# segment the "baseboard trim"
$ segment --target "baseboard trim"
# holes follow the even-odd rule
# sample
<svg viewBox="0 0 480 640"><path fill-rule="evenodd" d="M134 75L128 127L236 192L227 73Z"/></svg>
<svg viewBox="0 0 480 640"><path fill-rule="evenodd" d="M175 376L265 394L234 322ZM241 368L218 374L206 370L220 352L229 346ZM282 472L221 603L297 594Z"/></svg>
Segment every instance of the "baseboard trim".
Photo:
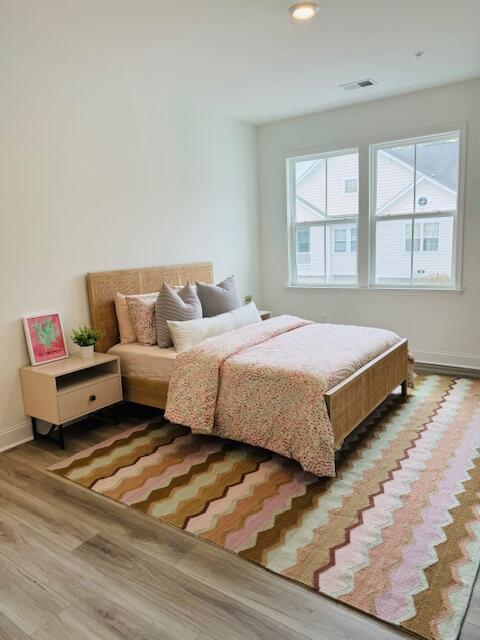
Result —
<svg viewBox="0 0 480 640"><path fill-rule="evenodd" d="M428 374L447 375L457 377L480 378L480 368L466 367L436 364L415 361L415 372L421 374Z"/></svg>
<svg viewBox="0 0 480 640"><path fill-rule="evenodd" d="M7 450L32 440L33 438L31 420L4 429L0 429L0 452Z"/></svg>
<svg viewBox="0 0 480 640"><path fill-rule="evenodd" d="M423 364L434 365L465 369L480 370L480 354L472 354L427 350L414 350L414 354L416 361Z"/></svg>

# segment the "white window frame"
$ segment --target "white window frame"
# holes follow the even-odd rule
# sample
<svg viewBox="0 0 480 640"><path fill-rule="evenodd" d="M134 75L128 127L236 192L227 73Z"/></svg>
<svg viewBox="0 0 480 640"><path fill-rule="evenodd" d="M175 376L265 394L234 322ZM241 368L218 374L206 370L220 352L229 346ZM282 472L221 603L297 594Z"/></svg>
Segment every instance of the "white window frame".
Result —
<svg viewBox="0 0 480 640"><path fill-rule="evenodd" d="M284 153L286 183L284 184L285 210L287 214L287 259L285 263L285 286L289 288L310 289L331 289L369 293L388 291L409 294L427 292L434 294L462 294L462 281L463 233L465 186L467 122L454 122L442 125L407 131L399 131L393 134L345 141L330 145L288 150ZM372 222L370 214L372 199L371 172L371 146L384 143L387 147L398 143L447 134L459 134L459 171L457 197L457 215L454 227L452 284L448 286L409 286L389 284L372 284L372 261L374 254L372 247ZM292 171L293 161L300 160L312 160L331 155L339 155L358 150L359 158L357 243L357 284L299 283L297 279L295 256L295 242L292 194L294 193L294 176Z"/></svg>
<svg viewBox="0 0 480 640"><path fill-rule="evenodd" d="M327 220L318 221L296 222L295 216L296 212L296 202L295 163L305 160L312 161L350 154L359 154L359 147L346 148L340 147L334 150L291 156L286 156L287 194L287 201L289 237L288 241L289 251L288 269L289 275L289 286L302 286L318 288L346 288L358 286L358 239L357 242L357 276L356 283L352 282L348 284L320 282L312 282L312 284L298 283L296 252L296 228L320 226L324 228L324 242L325 264L327 251L327 227L333 225L356 223L357 229L357 239L358 233L359 215L346 215L328 219L328 205L326 205ZM328 177L325 188L326 202L328 202ZM327 277L325 272L324 279Z"/></svg>
<svg viewBox="0 0 480 640"><path fill-rule="evenodd" d="M463 212L464 174L464 129L460 127L452 130L448 129L434 134L413 136L369 145L370 166L369 177L370 185L369 194L370 240L369 263L369 288L379 288L426 289L437 290L461 288L461 272ZM457 182L457 203L456 210L438 212L430 211L423 211L376 216L376 186L377 170L376 165L377 151L395 146L405 146L431 142L444 139L453 135L458 136L459 142L459 164ZM416 222L422 223L426 218L453 218L452 261L452 275L451 282L446 285L438 284L430 284L426 287L424 283L415 284L412 279L408 286L404 283L376 283L376 222L383 220L404 220L408 222L412 221L412 249L414 245L414 231ZM413 194L413 202L416 203L416 172L414 169ZM420 240L420 250L422 249L423 235L423 229L421 229ZM415 251L411 251L412 268L412 274Z"/></svg>

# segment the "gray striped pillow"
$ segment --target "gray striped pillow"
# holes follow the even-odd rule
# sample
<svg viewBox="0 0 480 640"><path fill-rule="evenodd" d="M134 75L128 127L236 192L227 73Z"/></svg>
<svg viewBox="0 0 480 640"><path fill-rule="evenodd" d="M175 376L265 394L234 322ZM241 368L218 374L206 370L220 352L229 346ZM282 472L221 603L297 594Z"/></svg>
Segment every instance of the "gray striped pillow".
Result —
<svg viewBox="0 0 480 640"><path fill-rule="evenodd" d="M157 341L158 346L165 348L174 344L166 321L184 321L197 319L202 317L202 309L201 304L193 284L188 283L181 289L169 285L164 283L158 296L155 308L155 314Z"/></svg>
<svg viewBox="0 0 480 640"><path fill-rule="evenodd" d="M197 282L197 293L200 300L204 317L212 317L232 311L242 306L235 283L234 277L230 276L217 285Z"/></svg>

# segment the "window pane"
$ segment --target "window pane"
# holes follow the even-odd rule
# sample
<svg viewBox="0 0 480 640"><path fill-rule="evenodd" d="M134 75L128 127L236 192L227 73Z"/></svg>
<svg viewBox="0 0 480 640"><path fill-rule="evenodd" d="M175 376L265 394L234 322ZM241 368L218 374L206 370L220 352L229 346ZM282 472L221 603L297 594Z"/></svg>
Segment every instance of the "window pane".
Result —
<svg viewBox="0 0 480 640"><path fill-rule="evenodd" d="M303 161L295 161L294 165L295 177L295 220L298 222L308 222L324 220L326 216L325 212L326 206L326 162L323 157L322 159Z"/></svg>
<svg viewBox="0 0 480 640"><path fill-rule="evenodd" d="M439 244L440 224L437 222L423 222L423 238L422 245L423 251L439 251Z"/></svg>
<svg viewBox="0 0 480 640"><path fill-rule="evenodd" d="M413 284L419 285L423 284L427 286L433 285L438 286L451 284L452 273L453 229L454 221L453 217L425 219L422 223L422 239L421 250L414 253L413 264Z"/></svg>
<svg viewBox="0 0 480 640"><path fill-rule="evenodd" d="M419 251L421 246L421 223L415 223L414 236L414 251ZM405 251L409 253L411 252L411 240L412 226L411 222L406 224L405 229Z"/></svg>
<svg viewBox="0 0 480 640"><path fill-rule="evenodd" d="M358 179L356 178L346 178L344 181L344 193L347 194L352 194L357 193L358 189Z"/></svg>
<svg viewBox="0 0 480 640"><path fill-rule="evenodd" d="M310 228L304 229L297 229L297 253L310 253Z"/></svg>
<svg viewBox="0 0 480 640"><path fill-rule="evenodd" d="M413 144L403 146L394 146L377 150L376 157L377 172L376 181L376 214L383 216L410 213L414 211L413 194L415 154L415 148Z"/></svg>
<svg viewBox="0 0 480 640"><path fill-rule="evenodd" d="M337 253L346 252L347 248L347 228L334 228L334 251Z"/></svg>
<svg viewBox="0 0 480 640"><path fill-rule="evenodd" d="M358 181L358 152L332 156L326 158L327 166L327 213L329 217L337 217L342 216L358 215L358 196L357 189L347 192L347 182L350 186L350 190Z"/></svg>
<svg viewBox="0 0 480 640"><path fill-rule="evenodd" d="M296 230L296 251L297 281L300 283L324 283L325 268L324 249L324 226L315 226L307 229L304 228ZM305 240L307 231L309 252L299 251L299 249L307 248Z"/></svg>
<svg viewBox="0 0 480 640"><path fill-rule="evenodd" d="M350 229L350 241L351 245L350 248L352 252L356 252L357 250L357 229L358 228L354 227Z"/></svg>
<svg viewBox="0 0 480 640"><path fill-rule="evenodd" d="M459 150L459 138L455 135L449 138L417 144L416 158L417 178L415 207L417 212L452 211L456 209L457 203Z"/></svg>
<svg viewBox="0 0 480 640"><path fill-rule="evenodd" d="M411 222L406 224L404 220L386 220L376 222L376 251L375 284L393 284L409 286L411 277Z"/></svg>
<svg viewBox="0 0 480 640"><path fill-rule="evenodd" d="M372 179L376 192L376 207L372 215L387 217L392 216L389 220L378 220L375 227L375 284L393 284L407 286L440 286L453 284L454 267L453 263L454 253L453 242L456 224L459 163L459 133L428 137L404 145L398 144L387 147L373 148L377 176ZM448 217L435 215L435 212L452 213Z"/></svg>
<svg viewBox="0 0 480 640"><path fill-rule="evenodd" d="M357 280L357 256L356 251L351 251L351 247L347 241L352 229L356 230L356 224L347 224L338 225L328 225L327 231L326 280L328 284L354 284Z"/></svg>

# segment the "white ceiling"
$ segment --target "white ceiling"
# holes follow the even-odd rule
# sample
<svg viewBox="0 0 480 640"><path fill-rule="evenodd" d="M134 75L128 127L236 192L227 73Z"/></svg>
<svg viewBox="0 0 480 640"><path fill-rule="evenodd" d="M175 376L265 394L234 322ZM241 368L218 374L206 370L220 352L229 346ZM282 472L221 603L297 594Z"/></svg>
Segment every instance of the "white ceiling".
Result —
<svg viewBox="0 0 480 640"><path fill-rule="evenodd" d="M3 43L40 59L50 56L74 69L76 64L90 64L92 73L120 68L134 79L140 75L172 92L183 92L204 100L216 109L242 120L258 123L439 85L480 75L480 0L319 0L320 10L312 21L305 23L293 22L287 10L293 0L43 0L0 0ZM346 93L338 84L372 77L379 85ZM426 52L419 61L414 55L419 49Z"/></svg>

